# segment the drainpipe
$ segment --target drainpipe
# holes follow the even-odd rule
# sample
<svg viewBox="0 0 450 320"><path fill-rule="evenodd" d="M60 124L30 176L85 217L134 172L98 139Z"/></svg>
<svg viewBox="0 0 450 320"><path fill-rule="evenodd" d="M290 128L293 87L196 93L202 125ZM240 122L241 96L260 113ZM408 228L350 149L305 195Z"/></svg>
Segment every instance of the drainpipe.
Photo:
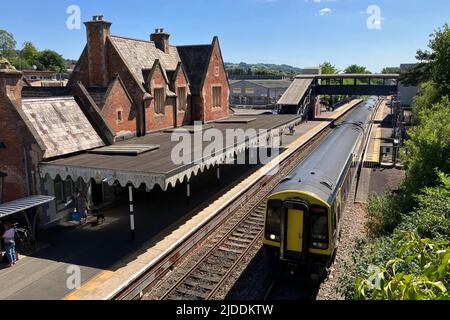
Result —
<svg viewBox="0 0 450 320"><path fill-rule="evenodd" d="M141 124L142 128L141 132L141 136L145 136L146 134L146 107L147 101L151 101L152 99L152 98L149 94L145 94L143 99L142 108L142 119Z"/></svg>
<svg viewBox="0 0 450 320"><path fill-rule="evenodd" d="M30 196L32 193L30 181L29 165L28 156L28 152L29 150L27 145L25 145L23 149L24 163L25 171L26 187L27 191L27 195Z"/></svg>
<svg viewBox="0 0 450 320"><path fill-rule="evenodd" d="M191 93L190 98L190 107L191 121L192 125L194 123L194 119L193 112L194 108L193 101L193 96Z"/></svg>
<svg viewBox="0 0 450 320"><path fill-rule="evenodd" d="M177 104L178 99L175 95L174 102L174 128L177 128L178 127L178 123L177 121L178 117L178 113Z"/></svg>

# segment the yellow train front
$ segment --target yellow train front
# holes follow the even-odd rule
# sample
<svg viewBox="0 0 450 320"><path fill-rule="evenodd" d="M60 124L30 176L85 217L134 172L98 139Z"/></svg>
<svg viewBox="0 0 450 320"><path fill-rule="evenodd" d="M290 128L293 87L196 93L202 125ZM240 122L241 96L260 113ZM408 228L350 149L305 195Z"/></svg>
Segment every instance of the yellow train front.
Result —
<svg viewBox="0 0 450 320"><path fill-rule="evenodd" d="M362 159L364 145L368 135L370 118L378 101L378 97L371 97L355 108L312 153L279 184L268 198L266 208L265 227L263 241L264 246L272 260L280 266L283 272L298 279L319 280L326 269L331 263L338 247L341 230L341 220L347 198L351 189L351 185Z"/></svg>

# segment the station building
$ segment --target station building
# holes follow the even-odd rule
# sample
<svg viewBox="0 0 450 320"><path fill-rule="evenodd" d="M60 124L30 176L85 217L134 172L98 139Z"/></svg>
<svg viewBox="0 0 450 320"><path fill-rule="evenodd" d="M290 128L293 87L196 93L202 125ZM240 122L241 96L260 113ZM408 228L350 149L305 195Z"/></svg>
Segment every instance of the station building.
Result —
<svg viewBox="0 0 450 320"><path fill-rule="evenodd" d="M41 227L50 226L67 218L72 210L65 205L77 188L81 189L95 205L115 201L118 190L127 193L126 187L148 191L155 187L165 190L179 183L186 183L188 191L190 178L216 165L219 174L219 165L249 146L247 141L226 146L210 159L193 159L188 165L174 165L170 159L173 144L170 140L170 133L182 125L193 137L192 123L199 122L223 131L236 127L283 130L297 121L298 117L290 115L267 117L230 117L229 102L229 86L218 38L214 37L210 44L200 45L176 46L170 44L170 35L162 29L156 29L148 41L110 35L111 23L103 20L103 16L96 16L86 23L87 43L66 87L31 87L21 73L8 66L0 66L0 141L4 147L0 148L0 170L2 177L2 203L37 195L50 196L56 199L37 210Z"/></svg>
<svg viewBox="0 0 450 320"><path fill-rule="evenodd" d="M61 217L60 211L65 211L62 204L71 196L75 187L86 187L81 181L62 180L58 177L54 182L50 182L40 176L40 164L45 161L69 157L94 148L115 144L120 141L165 129L190 124L194 121L209 122L225 118L229 115L229 88L218 38L214 37L210 44L178 47L170 44L170 35L159 28L146 41L110 35L111 23L103 20L102 16L96 16L86 23L87 43L66 87L58 88L32 87L22 73L10 67L2 66L0 73L0 139L5 147L1 149L0 171L4 174L2 203L35 194L53 194L57 200L44 222L50 222ZM110 192L106 191L106 198Z"/></svg>

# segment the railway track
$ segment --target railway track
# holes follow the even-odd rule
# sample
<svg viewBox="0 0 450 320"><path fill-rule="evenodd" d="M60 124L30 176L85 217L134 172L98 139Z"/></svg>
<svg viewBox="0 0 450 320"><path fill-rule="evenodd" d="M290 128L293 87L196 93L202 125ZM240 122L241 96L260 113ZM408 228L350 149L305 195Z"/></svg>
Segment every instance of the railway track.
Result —
<svg viewBox="0 0 450 320"><path fill-rule="evenodd" d="M113 299L120 300L140 299L169 271L182 268L176 272L183 274L164 293L158 296L159 299L175 300L179 299L188 300L206 300L214 298L214 296L246 256L249 251L256 246L261 239L264 226L265 199L277 184L298 165L322 142L332 129L328 127L317 135L282 162L276 175L266 176L262 178L238 198L221 210L212 220L207 222L201 229L191 235L191 237L154 266L135 279L129 286L117 294ZM178 265L182 258L187 261L200 247L209 247L204 254L187 267L183 267L184 263ZM185 245L189 242L196 242L193 244ZM202 238L198 240L202 234Z"/></svg>
<svg viewBox="0 0 450 320"><path fill-rule="evenodd" d="M331 129L326 129L281 164L279 173L264 182L264 186L246 203L233 213L233 218L228 223L227 231L215 236L215 242L205 254L191 267L186 269L183 276L162 295L160 299L165 300L206 300L213 299L215 295L246 256L249 251L262 239L264 224L265 200L267 196L279 182L304 160L307 155L318 146L327 135Z"/></svg>

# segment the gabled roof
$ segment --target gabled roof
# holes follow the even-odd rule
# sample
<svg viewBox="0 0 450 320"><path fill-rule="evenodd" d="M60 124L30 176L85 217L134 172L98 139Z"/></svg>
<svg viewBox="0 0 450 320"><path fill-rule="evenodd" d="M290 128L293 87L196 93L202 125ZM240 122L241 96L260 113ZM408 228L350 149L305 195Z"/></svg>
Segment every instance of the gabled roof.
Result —
<svg viewBox="0 0 450 320"><path fill-rule="evenodd" d="M99 108L102 109L106 101L106 95L108 91L108 87L86 87L87 90L94 101Z"/></svg>
<svg viewBox="0 0 450 320"><path fill-rule="evenodd" d="M104 146L104 142L97 133L73 97L60 97L56 98L22 99L22 109L29 122L45 145L45 151L44 158L51 158L78 152L102 146Z"/></svg>
<svg viewBox="0 0 450 320"><path fill-rule="evenodd" d="M176 47L172 46L169 47L169 53L165 53L157 48L156 47L154 42L134 39L116 36L109 36L114 45L118 50L121 56L135 78L142 84L146 81L143 74L143 70L153 68L156 60L160 60L159 61L165 74L165 70L175 70L180 59L178 52Z"/></svg>
<svg viewBox="0 0 450 320"><path fill-rule="evenodd" d="M207 45L177 46L178 52L188 77L192 94L198 95L200 93L204 78L208 68L213 48L213 44Z"/></svg>
<svg viewBox="0 0 450 320"><path fill-rule="evenodd" d="M247 80L231 80L230 83L231 85L243 82L246 83L251 83L256 85L259 86L272 89L277 88L289 88L292 83L292 81L288 80L265 79L258 79L252 80L254 79L249 79Z"/></svg>

